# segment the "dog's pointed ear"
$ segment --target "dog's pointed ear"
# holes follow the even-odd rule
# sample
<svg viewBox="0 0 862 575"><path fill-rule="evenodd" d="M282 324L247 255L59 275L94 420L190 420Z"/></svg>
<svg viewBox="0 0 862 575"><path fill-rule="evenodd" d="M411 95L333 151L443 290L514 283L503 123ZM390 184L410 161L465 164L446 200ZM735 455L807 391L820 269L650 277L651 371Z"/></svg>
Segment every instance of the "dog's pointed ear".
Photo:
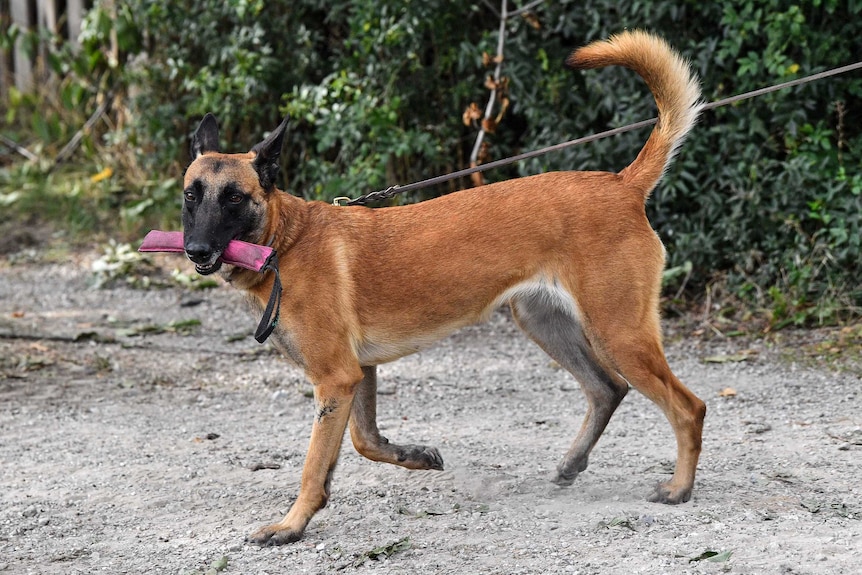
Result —
<svg viewBox="0 0 862 575"><path fill-rule="evenodd" d="M193 161L205 153L219 151L219 130L217 121L215 117L212 113L207 113L204 117L193 135L191 140L190 153L191 160Z"/></svg>
<svg viewBox="0 0 862 575"><path fill-rule="evenodd" d="M290 116L286 116L279 126L269 134L267 138L253 147L251 151L256 154L253 164L259 178L260 184L264 190L269 191L275 184L279 169L279 161L283 143L284 137Z"/></svg>

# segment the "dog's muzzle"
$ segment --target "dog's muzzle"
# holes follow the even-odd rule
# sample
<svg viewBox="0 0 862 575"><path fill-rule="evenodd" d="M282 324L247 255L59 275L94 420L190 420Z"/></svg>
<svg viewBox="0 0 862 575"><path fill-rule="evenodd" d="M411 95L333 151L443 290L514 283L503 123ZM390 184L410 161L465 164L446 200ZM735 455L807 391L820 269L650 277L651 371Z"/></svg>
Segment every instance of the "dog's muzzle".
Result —
<svg viewBox="0 0 862 575"><path fill-rule="evenodd" d="M209 275L214 273L218 271L222 265L222 261L217 259L214 263L205 265L195 264L195 270L201 275Z"/></svg>
<svg viewBox="0 0 862 575"><path fill-rule="evenodd" d="M214 252L206 248L192 244L185 247L185 252L190 261L194 262L196 271L202 275L209 275L219 270L222 264L221 256L223 252L219 251Z"/></svg>

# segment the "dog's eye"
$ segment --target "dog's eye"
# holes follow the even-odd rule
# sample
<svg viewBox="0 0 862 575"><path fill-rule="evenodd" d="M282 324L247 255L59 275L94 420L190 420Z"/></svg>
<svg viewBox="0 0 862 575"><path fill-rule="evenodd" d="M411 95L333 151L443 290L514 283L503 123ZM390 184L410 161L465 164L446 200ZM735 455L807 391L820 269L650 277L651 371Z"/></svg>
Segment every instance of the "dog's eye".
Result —
<svg viewBox="0 0 862 575"><path fill-rule="evenodd" d="M185 191L184 194L184 199L188 202L194 202L196 198L194 193L190 191Z"/></svg>
<svg viewBox="0 0 862 575"><path fill-rule="evenodd" d="M228 196L228 202L232 204L238 204L244 201L245 199L245 195L238 193L232 193L232 194Z"/></svg>

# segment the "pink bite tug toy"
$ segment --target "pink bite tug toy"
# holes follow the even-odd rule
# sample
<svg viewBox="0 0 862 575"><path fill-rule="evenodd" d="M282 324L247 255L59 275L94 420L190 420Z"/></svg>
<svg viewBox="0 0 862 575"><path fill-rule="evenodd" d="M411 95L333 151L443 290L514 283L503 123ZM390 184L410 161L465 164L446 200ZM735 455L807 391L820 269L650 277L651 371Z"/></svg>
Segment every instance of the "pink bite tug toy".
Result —
<svg viewBox="0 0 862 575"><path fill-rule="evenodd" d="M274 248L237 240L231 240L221 256L221 260L225 263L258 272L262 271L274 252ZM161 252L184 253L183 232L178 231L168 232L156 230L152 230L145 237L138 251L143 252Z"/></svg>
<svg viewBox="0 0 862 575"><path fill-rule="evenodd" d="M277 256L274 248L237 240L231 240L222 254L220 259L225 263L262 273L268 270L276 274L269 300L264 310L263 316L254 335L255 339L260 343L264 342L276 327L279 319L282 287L279 275ZM170 232L152 230L145 237L138 251L143 252L162 252L185 253L183 233L178 231Z"/></svg>

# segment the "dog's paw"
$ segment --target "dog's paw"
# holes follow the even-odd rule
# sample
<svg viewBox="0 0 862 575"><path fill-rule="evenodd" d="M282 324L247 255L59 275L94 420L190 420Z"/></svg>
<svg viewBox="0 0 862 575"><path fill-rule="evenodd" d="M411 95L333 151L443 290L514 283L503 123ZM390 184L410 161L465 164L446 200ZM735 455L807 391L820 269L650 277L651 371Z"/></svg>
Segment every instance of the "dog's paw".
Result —
<svg viewBox="0 0 862 575"><path fill-rule="evenodd" d="M443 470L444 466L443 459L437 448L428 446L418 445L406 445L401 447L401 452L398 456L398 464L411 469L434 470Z"/></svg>
<svg viewBox="0 0 862 575"><path fill-rule="evenodd" d="M274 524L263 527L247 537L245 541L261 546L275 546L282 545L299 541L304 533L291 529L280 528L280 524Z"/></svg>
<svg viewBox="0 0 862 575"><path fill-rule="evenodd" d="M557 475L552 481L557 485L563 487L567 487L573 484L578 475L588 467L588 457L584 457L571 460L564 459L557 467Z"/></svg>
<svg viewBox="0 0 862 575"><path fill-rule="evenodd" d="M444 467L443 459L437 448L426 446L418 457L426 463L427 469L443 471Z"/></svg>
<svg viewBox="0 0 862 575"><path fill-rule="evenodd" d="M559 471L556 477L552 481L553 483L561 487L567 487L572 485L580 472L575 471L572 475L560 473Z"/></svg>
<svg viewBox="0 0 862 575"><path fill-rule="evenodd" d="M670 504L679 504L689 501L692 491L691 486L679 488L672 485L671 482L658 484L654 490L646 499L651 502Z"/></svg>

